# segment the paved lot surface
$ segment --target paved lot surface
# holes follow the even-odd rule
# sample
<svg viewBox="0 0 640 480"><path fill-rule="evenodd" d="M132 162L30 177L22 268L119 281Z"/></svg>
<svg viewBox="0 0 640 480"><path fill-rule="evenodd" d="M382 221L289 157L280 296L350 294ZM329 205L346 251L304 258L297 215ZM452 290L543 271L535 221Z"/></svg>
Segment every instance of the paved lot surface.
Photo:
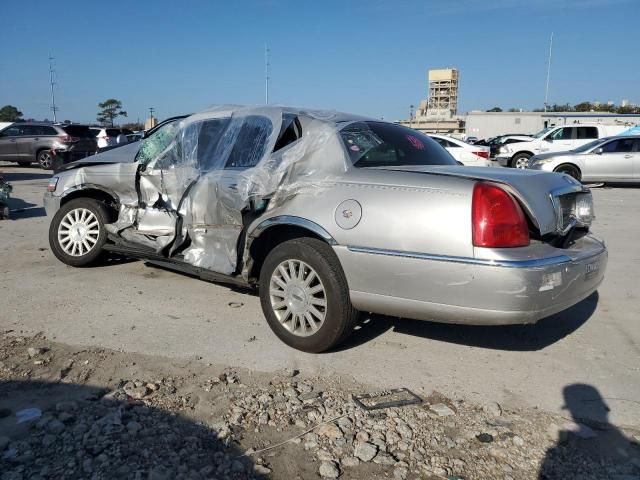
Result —
<svg viewBox="0 0 640 480"><path fill-rule="evenodd" d="M640 425L640 276L640 223L636 212L640 201L640 188L602 188L594 191L598 218L594 231L606 239L611 252L607 277L598 294L565 312L528 327L464 327L382 317L368 318L349 343L336 352L312 356L285 347L268 329L255 296L135 262L119 262L92 269L73 269L58 262L49 251L47 235L48 221L42 207L42 195L50 174L34 168L21 168L6 164L0 169L14 186L13 219L0 222L0 328L28 334L42 331L50 338L67 344L101 346L131 352L172 357L176 364L196 357L205 362L270 372L293 366L312 375L346 375L375 387L408 386L420 393L438 390L450 396L478 402L497 401L506 405L535 406L557 412L563 411L563 387L581 382L596 387L610 407L609 421L623 425ZM593 399L580 399L584 417L597 417L591 407ZM229 305L241 301L240 308Z"/></svg>

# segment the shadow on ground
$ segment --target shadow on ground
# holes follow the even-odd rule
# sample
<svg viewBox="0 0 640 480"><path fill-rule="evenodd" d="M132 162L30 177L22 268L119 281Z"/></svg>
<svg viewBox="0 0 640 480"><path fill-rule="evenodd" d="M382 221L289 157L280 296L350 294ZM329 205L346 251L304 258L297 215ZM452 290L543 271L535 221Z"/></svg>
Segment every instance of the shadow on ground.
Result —
<svg viewBox="0 0 640 480"><path fill-rule="evenodd" d="M479 326L447 324L374 315L365 318L348 341L341 345L337 350L346 350L368 342L390 330L402 334L450 343L499 350L522 351L535 351L545 348L577 330L593 315L598 303L598 293L596 292L585 300L566 310L531 325Z"/></svg>
<svg viewBox="0 0 640 480"><path fill-rule="evenodd" d="M191 479L226 478L242 479L257 478L250 459L246 457L238 458L241 453L237 446L224 440L224 434L204 425L195 423L187 418L142 403L122 394L124 398L106 396L101 388L54 382L26 381L0 381L0 470L3 478L125 478L160 479L187 478ZM40 410L43 414L27 422L19 423L18 413L28 408Z"/></svg>
<svg viewBox="0 0 640 480"><path fill-rule="evenodd" d="M44 207L26 201L19 198L11 197L9 198L10 220L16 220L30 218L47 216Z"/></svg>
<svg viewBox="0 0 640 480"><path fill-rule="evenodd" d="M32 180L42 180L51 178L52 174L51 172L47 173L41 170L32 172L14 172L3 170L2 175L6 181L11 182L25 181ZM5 168L5 165L0 168Z"/></svg>
<svg viewBox="0 0 640 480"><path fill-rule="evenodd" d="M610 409L605 400L594 386L586 384L571 384L562 389L565 403L562 408L568 412L573 422L558 430L557 443L547 450L540 469L539 480L553 480L563 478L603 478L632 479L639 478L631 475L640 474L640 445L635 441L628 438L608 420ZM606 465L615 466L617 471L611 471Z"/></svg>

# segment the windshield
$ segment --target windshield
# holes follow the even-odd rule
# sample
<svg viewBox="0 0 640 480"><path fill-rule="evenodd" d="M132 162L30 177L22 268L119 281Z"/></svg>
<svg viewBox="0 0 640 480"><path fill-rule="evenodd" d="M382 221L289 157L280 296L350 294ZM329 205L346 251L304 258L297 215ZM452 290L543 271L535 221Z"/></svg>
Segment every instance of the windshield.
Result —
<svg viewBox="0 0 640 480"><path fill-rule="evenodd" d="M603 138L605 139L598 139L581 146L571 150L572 152L581 153L587 152L589 150L609 140L608 138Z"/></svg>
<svg viewBox="0 0 640 480"><path fill-rule="evenodd" d="M340 135L348 152L353 165L357 168L417 165L421 166L442 165L456 165L455 160L446 150L429 137L417 131L398 125L381 122L355 122L348 125L340 131Z"/></svg>
<svg viewBox="0 0 640 480"><path fill-rule="evenodd" d="M534 135L533 134L533 138L540 138L543 136L553 128L555 127L548 127L546 128L545 128Z"/></svg>
<svg viewBox="0 0 640 480"><path fill-rule="evenodd" d="M141 141L139 150L136 156L136 160L141 164L145 165L165 150L172 142L177 132L179 124L178 119L161 126L150 135Z"/></svg>

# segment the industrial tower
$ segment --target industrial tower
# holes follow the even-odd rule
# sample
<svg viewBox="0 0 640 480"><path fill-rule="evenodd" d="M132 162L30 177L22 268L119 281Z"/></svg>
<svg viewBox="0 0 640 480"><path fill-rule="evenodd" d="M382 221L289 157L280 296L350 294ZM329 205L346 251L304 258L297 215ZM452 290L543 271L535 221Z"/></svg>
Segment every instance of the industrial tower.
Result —
<svg viewBox="0 0 640 480"><path fill-rule="evenodd" d="M428 75L428 98L426 108L426 116L446 119L450 119L457 114L458 88L459 73L457 69L448 68L444 69L429 70Z"/></svg>

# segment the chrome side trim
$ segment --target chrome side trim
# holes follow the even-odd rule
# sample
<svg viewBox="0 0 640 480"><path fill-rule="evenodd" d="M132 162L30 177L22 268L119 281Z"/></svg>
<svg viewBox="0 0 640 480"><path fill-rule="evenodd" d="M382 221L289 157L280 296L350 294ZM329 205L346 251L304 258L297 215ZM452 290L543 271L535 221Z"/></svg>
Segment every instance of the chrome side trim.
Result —
<svg viewBox="0 0 640 480"><path fill-rule="evenodd" d="M539 259L525 260L496 260L440 255L401 251L380 249L354 246L347 246L348 250L353 252L409 258L447 262L489 266L495 266L511 268L533 268L573 262L569 256L563 255Z"/></svg>
<svg viewBox="0 0 640 480"><path fill-rule="evenodd" d="M326 230L316 223L301 217L285 215L280 216L276 216L263 221L252 230L249 236L250 240L252 240L258 237L267 229L276 225L291 225L300 227L309 230L322 238L331 245L338 245L336 241Z"/></svg>

